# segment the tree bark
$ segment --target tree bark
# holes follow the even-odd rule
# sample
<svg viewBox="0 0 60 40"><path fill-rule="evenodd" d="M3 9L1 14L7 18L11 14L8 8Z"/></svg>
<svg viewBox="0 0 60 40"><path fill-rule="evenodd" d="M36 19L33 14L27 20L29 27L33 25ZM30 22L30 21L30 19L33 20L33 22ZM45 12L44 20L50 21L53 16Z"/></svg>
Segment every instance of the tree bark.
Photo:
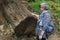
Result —
<svg viewBox="0 0 60 40"><path fill-rule="evenodd" d="M37 21L37 18L36 18L37 17L36 14L31 13L23 4L20 3L19 0L0 0L0 13L1 15L0 15L0 25L4 27L0 28L1 31L3 31L2 33L5 35L7 34L11 34L12 33L12 34L15 33L15 34L20 35L20 34L23 34L24 35L24 34L29 34L32 33L35 30L35 27L36 27L36 21ZM4 30L6 30L4 31ZM12 29L12 30L11 30ZM9 31L8 31L9 30ZM5 33L4 32L5 32ZM8 37L7 38L8 38ZM2 39L3 40L3 39ZM5 39L4 40L5 40Z"/></svg>

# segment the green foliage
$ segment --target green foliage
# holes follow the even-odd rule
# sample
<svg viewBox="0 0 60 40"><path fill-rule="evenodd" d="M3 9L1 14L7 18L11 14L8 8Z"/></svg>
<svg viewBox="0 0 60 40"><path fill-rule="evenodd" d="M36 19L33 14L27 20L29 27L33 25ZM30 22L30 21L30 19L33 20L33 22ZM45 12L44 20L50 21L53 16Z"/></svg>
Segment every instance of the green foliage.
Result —
<svg viewBox="0 0 60 40"><path fill-rule="evenodd" d="M36 2L31 2L27 4L32 8L34 12L39 12L37 13L41 12L39 10L39 6L40 2L39 0L37 4L37 0Z"/></svg>

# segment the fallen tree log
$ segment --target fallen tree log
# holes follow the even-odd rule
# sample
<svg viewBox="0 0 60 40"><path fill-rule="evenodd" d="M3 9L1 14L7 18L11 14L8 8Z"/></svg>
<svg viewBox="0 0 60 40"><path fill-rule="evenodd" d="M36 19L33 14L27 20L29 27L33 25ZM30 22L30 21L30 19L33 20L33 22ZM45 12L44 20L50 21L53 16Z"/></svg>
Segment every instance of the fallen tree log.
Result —
<svg viewBox="0 0 60 40"><path fill-rule="evenodd" d="M37 15L32 13L28 10L27 9L24 5L19 2L19 0L2 0L1 4L2 8L3 16L7 23L7 25L11 25L9 26L8 27L12 26L11 27L16 34L19 34L17 33L22 34L27 34L32 33L33 30L34 32L36 25L38 15L37 17Z"/></svg>

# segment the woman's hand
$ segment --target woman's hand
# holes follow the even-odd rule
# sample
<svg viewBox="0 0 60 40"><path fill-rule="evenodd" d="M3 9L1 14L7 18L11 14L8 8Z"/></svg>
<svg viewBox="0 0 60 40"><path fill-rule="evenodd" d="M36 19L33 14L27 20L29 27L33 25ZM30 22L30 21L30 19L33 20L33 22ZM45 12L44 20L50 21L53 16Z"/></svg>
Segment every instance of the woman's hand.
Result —
<svg viewBox="0 0 60 40"><path fill-rule="evenodd" d="M42 40L42 36L39 36L39 40Z"/></svg>

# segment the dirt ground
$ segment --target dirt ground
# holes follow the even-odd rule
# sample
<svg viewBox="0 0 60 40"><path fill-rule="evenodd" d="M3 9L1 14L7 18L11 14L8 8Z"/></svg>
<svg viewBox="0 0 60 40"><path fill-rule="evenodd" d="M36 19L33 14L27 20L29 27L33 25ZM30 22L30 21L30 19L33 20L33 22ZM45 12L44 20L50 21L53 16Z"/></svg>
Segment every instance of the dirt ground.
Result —
<svg viewBox="0 0 60 40"><path fill-rule="evenodd" d="M54 34L50 36L48 40L60 40L60 36L56 33L54 33Z"/></svg>
<svg viewBox="0 0 60 40"><path fill-rule="evenodd" d="M37 36L26 37L28 36L23 36L17 39L18 40L37 40L36 37ZM56 33L52 34L51 36L49 36L48 40L60 40L60 36Z"/></svg>

